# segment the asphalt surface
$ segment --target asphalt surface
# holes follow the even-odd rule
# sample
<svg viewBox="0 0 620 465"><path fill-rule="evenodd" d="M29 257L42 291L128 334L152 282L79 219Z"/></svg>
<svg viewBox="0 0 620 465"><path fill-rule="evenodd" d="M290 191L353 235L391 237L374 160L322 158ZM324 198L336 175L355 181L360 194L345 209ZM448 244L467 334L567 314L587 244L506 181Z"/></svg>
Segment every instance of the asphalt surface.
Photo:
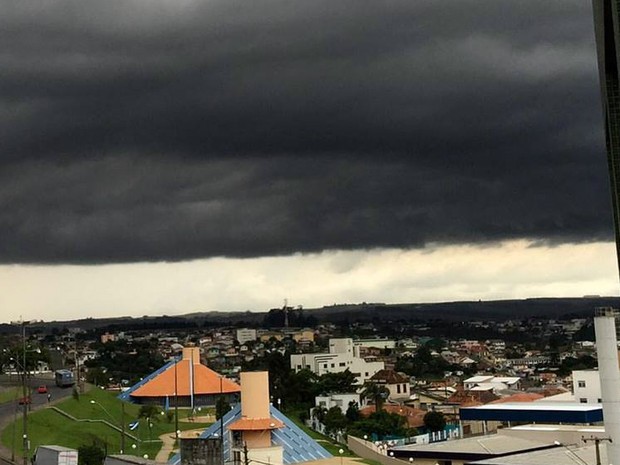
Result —
<svg viewBox="0 0 620 465"><path fill-rule="evenodd" d="M50 401L54 403L59 400L72 395L72 387L60 388L55 385L54 379L47 377L31 377L27 383L27 390L31 398L31 402L27 407L28 412L44 408L48 403L47 393L37 393L38 386L45 386L51 395ZM23 415L24 405L19 405L17 399L0 405L0 432L18 416ZM5 386L21 386L19 377L4 375L0 377L0 385ZM11 451L0 445L0 463L10 463Z"/></svg>

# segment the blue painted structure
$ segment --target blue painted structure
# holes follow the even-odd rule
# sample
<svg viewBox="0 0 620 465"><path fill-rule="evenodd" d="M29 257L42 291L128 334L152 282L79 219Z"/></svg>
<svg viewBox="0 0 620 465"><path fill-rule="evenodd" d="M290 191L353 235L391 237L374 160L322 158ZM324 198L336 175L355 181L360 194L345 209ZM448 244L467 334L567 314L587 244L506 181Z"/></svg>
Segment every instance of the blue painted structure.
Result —
<svg viewBox="0 0 620 465"><path fill-rule="evenodd" d="M284 424L283 428L272 430L272 445L277 446L282 446L283 450L283 461L285 465L295 464L310 461L323 459L332 457L332 455L278 410L274 406L270 406L270 415ZM241 407L238 403L234 408L223 417L224 440L223 444L224 458L225 463L232 460L230 435L226 433L230 425L241 418ZM201 438L214 437L219 437L221 425L219 420L204 431L200 436ZM168 461L169 465L180 465L180 455L177 454Z"/></svg>
<svg viewBox="0 0 620 465"><path fill-rule="evenodd" d="M460 420L496 421L540 423L581 423L585 424L603 422L603 416L602 406L598 404L560 403L543 403L534 402L530 403L522 403L488 404L481 406L463 408L459 409Z"/></svg>

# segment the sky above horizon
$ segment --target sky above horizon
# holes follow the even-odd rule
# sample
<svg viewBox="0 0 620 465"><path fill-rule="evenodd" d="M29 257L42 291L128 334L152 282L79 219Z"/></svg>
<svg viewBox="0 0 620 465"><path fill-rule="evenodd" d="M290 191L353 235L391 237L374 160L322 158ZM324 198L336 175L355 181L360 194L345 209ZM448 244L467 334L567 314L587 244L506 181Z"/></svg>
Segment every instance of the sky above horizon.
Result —
<svg viewBox="0 0 620 465"><path fill-rule="evenodd" d="M19 318L52 320L94 316L177 314L200 310L263 310L281 305L284 298L305 308L348 301L419 302L549 296L618 295L618 275L614 248L591 8L590 2L515 0L375 1L188 0L24 1L7 4L0 19L0 297L5 322Z"/></svg>

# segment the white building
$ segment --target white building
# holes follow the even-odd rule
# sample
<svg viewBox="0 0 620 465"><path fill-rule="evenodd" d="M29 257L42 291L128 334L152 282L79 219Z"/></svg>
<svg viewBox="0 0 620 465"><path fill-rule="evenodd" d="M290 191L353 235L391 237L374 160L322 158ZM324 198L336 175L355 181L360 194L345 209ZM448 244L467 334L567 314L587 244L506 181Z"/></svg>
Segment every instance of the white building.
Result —
<svg viewBox="0 0 620 465"><path fill-rule="evenodd" d="M360 407L360 395L356 393L343 393L339 394L332 394L315 397L315 407L322 407L328 410L333 407L339 407L343 414L345 414L349 407L350 403L355 402Z"/></svg>
<svg viewBox="0 0 620 465"><path fill-rule="evenodd" d="M329 344L329 353L299 354L291 355L290 361L292 370L293 369L297 372L303 369L307 369L320 376L327 373L336 373L348 370L356 375L356 380L357 384L363 384L373 375L384 368L384 363L377 361L367 361L354 355L354 349L353 340L349 338L340 338L338 339L330 339Z"/></svg>
<svg viewBox="0 0 620 465"><path fill-rule="evenodd" d="M257 338L257 329L242 328L236 330L236 337L237 341L241 344L245 344L247 342L255 341Z"/></svg>
<svg viewBox="0 0 620 465"><path fill-rule="evenodd" d="M486 375L479 375L467 379L463 382L465 390L472 390L478 388L484 390L491 389L495 392L508 389L514 389L519 390L521 386L521 379L518 377L498 377Z"/></svg>
<svg viewBox="0 0 620 465"><path fill-rule="evenodd" d="M602 400L600 379L598 370L574 370L572 373L574 398L577 402L584 403L601 403Z"/></svg>
<svg viewBox="0 0 620 465"><path fill-rule="evenodd" d="M357 356L359 356L359 349L363 347L364 348L393 349L396 347L396 341L391 339L383 338L372 338L368 339L357 339L353 341L354 353Z"/></svg>

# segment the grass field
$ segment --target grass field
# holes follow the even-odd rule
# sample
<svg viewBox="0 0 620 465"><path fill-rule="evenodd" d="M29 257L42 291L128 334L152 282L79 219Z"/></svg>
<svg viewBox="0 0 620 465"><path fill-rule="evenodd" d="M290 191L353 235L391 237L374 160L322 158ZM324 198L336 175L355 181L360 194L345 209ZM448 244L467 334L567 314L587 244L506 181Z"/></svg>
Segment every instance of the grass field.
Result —
<svg viewBox="0 0 620 465"><path fill-rule="evenodd" d="M83 445L97 444L106 449L109 454L120 452L121 432L110 425L120 426L122 414L122 402L116 399L116 394L94 388L80 395L79 399L69 398L54 406L81 421L75 421L50 408L37 411L28 415L28 436L31 441L31 454L38 445L47 444L78 448ZM140 456L145 454L154 459L162 444L158 437L165 433L173 434L175 426L174 420L170 421L164 416L151 420L152 429L146 419L140 419L138 427L133 431L129 431L128 424L137 420L139 406L124 403L125 411L124 421L125 427L125 453ZM14 445L17 456L22 454L22 421L20 417L17 422L6 427L0 434L0 442L10 450ZM204 428L209 424L199 423L190 423L179 421L180 430ZM187 416L188 410L180 410L180 419Z"/></svg>
<svg viewBox="0 0 620 465"><path fill-rule="evenodd" d="M8 387L6 388L0 388L0 404L6 403L14 400L21 396L21 387Z"/></svg>

